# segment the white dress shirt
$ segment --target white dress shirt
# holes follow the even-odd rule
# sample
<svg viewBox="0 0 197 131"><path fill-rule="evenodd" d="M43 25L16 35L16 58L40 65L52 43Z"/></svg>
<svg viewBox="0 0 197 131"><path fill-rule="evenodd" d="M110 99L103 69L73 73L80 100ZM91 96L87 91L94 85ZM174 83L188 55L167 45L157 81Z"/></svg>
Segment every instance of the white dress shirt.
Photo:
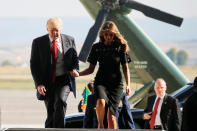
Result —
<svg viewBox="0 0 197 131"><path fill-rule="evenodd" d="M59 39L56 39L58 51L60 51L62 54L62 47L61 38L57 38ZM54 40L50 37L49 36L50 42L50 46L52 46L52 41Z"/></svg>
<svg viewBox="0 0 197 131"><path fill-rule="evenodd" d="M160 97L159 106L158 104L157 112L155 120L155 124L153 125L162 125L160 115L161 108L163 101L163 97L164 99L165 93L164 96ZM154 108L154 107L158 98L158 95L155 100L154 105L152 109L153 112Z"/></svg>
<svg viewBox="0 0 197 131"><path fill-rule="evenodd" d="M63 55L63 51L61 37L57 39L56 38L57 46L57 54L58 58L57 56L56 69L56 76L60 76L65 74L66 72L64 69L64 64ZM50 46L52 46L52 42L53 40L52 37L51 39L49 35L50 42ZM52 58L51 61L52 63Z"/></svg>

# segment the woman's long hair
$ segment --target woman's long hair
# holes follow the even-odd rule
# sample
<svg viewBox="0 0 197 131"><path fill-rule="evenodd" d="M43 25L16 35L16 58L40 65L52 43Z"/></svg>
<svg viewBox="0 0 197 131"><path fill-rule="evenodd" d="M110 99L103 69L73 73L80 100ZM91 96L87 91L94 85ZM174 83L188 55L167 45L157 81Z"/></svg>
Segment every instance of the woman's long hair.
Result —
<svg viewBox="0 0 197 131"><path fill-rule="evenodd" d="M99 33L100 42L104 42L104 36L106 32L110 31L114 33L114 39L113 37L114 41L115 41L120 43L124 45L125 45L125 49L124 51L125 53L128 52L128 46L127 42L120 33L117 27L114 22L110 21L106 21L103 25Z"/></svg>

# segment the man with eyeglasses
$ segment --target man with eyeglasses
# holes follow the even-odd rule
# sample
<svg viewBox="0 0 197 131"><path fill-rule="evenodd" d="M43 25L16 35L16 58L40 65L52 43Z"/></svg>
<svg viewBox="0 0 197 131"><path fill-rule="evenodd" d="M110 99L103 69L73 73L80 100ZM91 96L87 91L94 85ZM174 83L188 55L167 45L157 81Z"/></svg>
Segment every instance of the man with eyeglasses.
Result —
<svg viewBox="0 0 197 131"><path fill-rule="evenodd" d="M47 118L45 122L45 128L64 128L64 118L66 111L67 104L66 101L71 90L76 98L75 77L79 77L78 69L79 71L79 64L75 45L74 38L70 36L61 33L62 27L62 23L61 19L57 18L52 18L47 21L47 28L48 34L37 38L33 40L31 53L30 64L31 71L35 84L37 91L37 98L40 100L44 100L47 112Z"/></svg>
<svg viewBox="0 0 197 131"><path fill-rule="evenodd" d="M161 78L160 78L156 80L154 88L156 95L150 96L148 99L147 107L145 108L144 112L144 119L146 120L145 124L145 128L153 130L163 130L161 129L168 131L180 131L181 121L180 111L178 107L178 101L174 98L170 96L166 93L167 85L166 87L166 82Z"/></svg>

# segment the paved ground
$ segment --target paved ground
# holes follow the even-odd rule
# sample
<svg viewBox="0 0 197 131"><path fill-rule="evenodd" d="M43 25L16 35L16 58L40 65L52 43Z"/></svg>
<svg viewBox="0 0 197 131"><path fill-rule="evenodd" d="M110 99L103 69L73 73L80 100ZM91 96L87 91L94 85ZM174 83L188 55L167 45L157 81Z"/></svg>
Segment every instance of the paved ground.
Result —
<svg viewBox="0 0 197 131"><path fill-rule="evenodd" d="M44 103L43 102L36 99L35 90L0 90L0 108L1 112L0 119L0 129L3 128L19 127L38 128L43 128L46 115ZM68 100L67 114L77 113L78 111L77 106L79 102L82 97L81 94L83 92L77 92L77 98L76 100L71 92L68 99Z"/></svg>

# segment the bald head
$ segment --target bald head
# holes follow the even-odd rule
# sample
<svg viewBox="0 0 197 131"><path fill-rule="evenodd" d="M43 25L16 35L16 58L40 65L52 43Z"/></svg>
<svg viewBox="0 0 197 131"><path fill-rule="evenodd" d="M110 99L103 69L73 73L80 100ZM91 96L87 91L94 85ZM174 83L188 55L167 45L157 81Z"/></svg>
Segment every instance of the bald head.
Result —
<svg viewBox="0 0 197 131"><path fill-rule="evenodd" d="M164 96L167 88L166 83L164 80L165 79L160 78L156 80L154 88L155 92L156 93L158 97L160 97Z"/></svg>

